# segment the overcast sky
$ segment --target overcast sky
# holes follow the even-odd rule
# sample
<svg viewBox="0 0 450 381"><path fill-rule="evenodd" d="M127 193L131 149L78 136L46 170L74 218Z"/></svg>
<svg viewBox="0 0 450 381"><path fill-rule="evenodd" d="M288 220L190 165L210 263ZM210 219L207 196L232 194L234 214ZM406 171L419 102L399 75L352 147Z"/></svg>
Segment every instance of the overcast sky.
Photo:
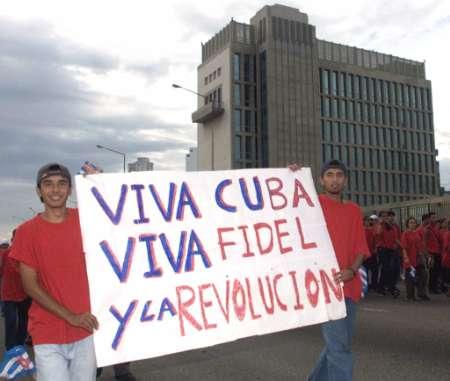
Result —
<svg viewBox="0 0 450 381"><path fill-rule="evenodd" d="M196 67L200 64L201 42L205 42L229 22L231 18L245 23L267 2L254 0L240 1L167 0L103 1L48 1L0 0L0 131L1 137L0 164L0 238L7 238L12 228L42 208L34 192L35 174L40 165L53 161L63 162L75 174L83 160L91 160L109 171L121 171L122 161L120 156L95 148L96 144L102 144L127 153L127 161L133 161L139 156L148 156L155 164L155 170L184 169L184 158L189 146L196 146L196 126L190 123L190 116L196 105L195 95L171 88L172 82L196 89ZM319 38L426 62L426 76L432 81L437 148L439 152L442 185L450 190L450 111L448 93L450 86L449 71L450 1L416 0L379 1L375 0L336 1L305 0L280 2L298 8L309 15L309 21L316 26Z"/></svg>

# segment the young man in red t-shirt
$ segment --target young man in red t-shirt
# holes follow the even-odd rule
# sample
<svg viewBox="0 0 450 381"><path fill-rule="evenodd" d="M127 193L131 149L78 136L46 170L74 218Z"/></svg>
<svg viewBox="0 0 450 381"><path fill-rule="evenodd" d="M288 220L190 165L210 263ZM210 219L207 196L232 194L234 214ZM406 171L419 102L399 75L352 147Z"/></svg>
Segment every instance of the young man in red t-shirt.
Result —
<svg viewBox="0 0 450 381"><path fill-rule="evenodd" d="M400 241L400 230L392 224L392 218L389 211L380 211L379 216L381 223L376 228L375 233L375 237L380 264L380 279L378 293L385 294L387 290L395 298L399 296L400 292L396 285L398 280L401 263L401 257L399 241Z"/></svg>
<svg viewBox="0 0 450 381"><path fill-rule="evenodd" d="M37 193L44 205L44 211L18 227L10 257L18 261L24 290L33 300L29 313L29 330L33 340L38 381L71 380L87 381L95 380L96 364L92 333L98 326L97 319L90 312L89 291L77 209L67 209L66 203L71 191L71 177L67 168L59 164L54 163L42 166L37 175Z"/></svg>
<svg viewBox="0 0 450 381"><path fill-rule="evenodd" d="M437 221L436 213L430 212L428 215L428 219L423 229L423 237L426 249L428 253L430 261L430 263L429 293L438 294L441 292L441 255L442 247L440 227Z"/></svg>
<svg viewBox="0 0 450 381"><path fill-rule="evenodd" d="M344 292L347 314L346 318L322 323L322 331L325 342L325 346L315 367L307 380L311 381L320 380L333 380L346 381L352 379L353 363L351 349L351 343L356 312L356 303L360 300L362 288L359 269L365 258L369 257L370 253L368 249L363 226L362 213L358 205L348 201L343 201L343 193L348 177L347 167L340 160L331 160L323 165L319 179L324 191L319 197L330 237L336 256L340 270L334 277L335 282L343 283ZM294 170L299 167L291 164L290 168Z"/></svg>
<svg viewBox="0 0 450 381"><path fill-rule="evenodd" d="M402 233L401 240L401 245L403 253L403 264L405 271L405 282L406 286L407 300L414 301L415 299L415 288L417 288L417 296L421 299L426 301L430 300L426 293L426 268L424 264L425 263L424 248L423 241L417 229L417 220L413 217L409 217L406 221L406 230Z"/></svg>
<svg viewBox="0 0 450 381"><path fill-rule="evenodd" d="M23 289L17 262L10 257L11 248L10 247L2 253L1 280L1 297L4 304L5 343L6 351L18 345L24 345L27 335L28 310L31 303L31 299L26 294ZM14 237L14 230L13 235L12 240Z"/></svg>

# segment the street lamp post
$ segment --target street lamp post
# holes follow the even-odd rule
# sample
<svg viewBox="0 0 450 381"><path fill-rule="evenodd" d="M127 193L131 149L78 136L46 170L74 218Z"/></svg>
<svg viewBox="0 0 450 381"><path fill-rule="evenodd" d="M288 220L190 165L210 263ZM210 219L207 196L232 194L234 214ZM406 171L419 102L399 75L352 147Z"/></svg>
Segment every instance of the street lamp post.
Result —
<svg viewBox="0 0 450 381"><path fill-rule="evenodd" d="M211 127L211 170L214 170L214 129L215 128ZM207 96L204 95L192 90L181 86L177 84L172 84L172 87L178 89L182 89L186 91L190 92L199 96L205 100L205 104L206 104Z"/></svg>
<svg viewBox="0 0 450 381"><path fill-rule="evenodd" d="M125 174L126 170L126 154L120 151L118 151L114 149L101 145L97 144L96 147L99 149L104 149L117 154L121 155L123 158L123 171Z"/></svg>

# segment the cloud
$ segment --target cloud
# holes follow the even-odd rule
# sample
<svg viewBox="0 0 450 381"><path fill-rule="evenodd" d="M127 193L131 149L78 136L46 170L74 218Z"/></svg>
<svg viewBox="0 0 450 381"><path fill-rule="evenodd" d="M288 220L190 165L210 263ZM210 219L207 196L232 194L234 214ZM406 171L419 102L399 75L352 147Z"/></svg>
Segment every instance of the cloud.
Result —
<svg viewBox="0 0 450 381"><path fill-rule="evenodd" d="M64 163L74 174L78 171L82 162L87 159L97 163L108 171L121 171L122 159L116 155L96 148L97 143L127 153L128 162L136 156L155 156L161 160L160 169L173 167L173 163L164 162L165 157L177 158L180 163L188 146L193 145L190 136L192 125L171 125L136 104L135 99L111 95L92 88L85 76L106 76L110 73L121 70L133 72L144 76L151 81L167 74L169 63L166 59L153 63L125 63L103 52L80 46L56 35L50 26L41 22L14 22L5 18L0 18L0 90L0 132L2 139L2 149L0 153L0 207L3 216L0 222L0 236L5 236L13 224L17 224L21 219L31 217L28 208L41 209L34 192L34 180L37 169L46 162L57 161Z"/></svg>

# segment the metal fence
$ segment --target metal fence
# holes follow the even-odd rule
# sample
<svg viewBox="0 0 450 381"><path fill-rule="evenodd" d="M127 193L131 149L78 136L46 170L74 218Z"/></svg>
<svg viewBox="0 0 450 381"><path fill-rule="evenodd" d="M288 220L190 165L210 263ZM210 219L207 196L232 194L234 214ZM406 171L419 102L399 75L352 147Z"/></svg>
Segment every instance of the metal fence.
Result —
<svg viewBox="0 0 450 381"><path fill-rule="evenodd" d="M446 196L442 197L436 197L412 201L375 205L369 206L362 208L365 215L378 214L379 211L384 210L393 210L396 214L397 223L404 229L405 228L404 224L407 218L411 216L416 218L420 224L422 215L427 213L434 212L436 213L438 217L443 217L450 218L450 196Z"/></svg>

